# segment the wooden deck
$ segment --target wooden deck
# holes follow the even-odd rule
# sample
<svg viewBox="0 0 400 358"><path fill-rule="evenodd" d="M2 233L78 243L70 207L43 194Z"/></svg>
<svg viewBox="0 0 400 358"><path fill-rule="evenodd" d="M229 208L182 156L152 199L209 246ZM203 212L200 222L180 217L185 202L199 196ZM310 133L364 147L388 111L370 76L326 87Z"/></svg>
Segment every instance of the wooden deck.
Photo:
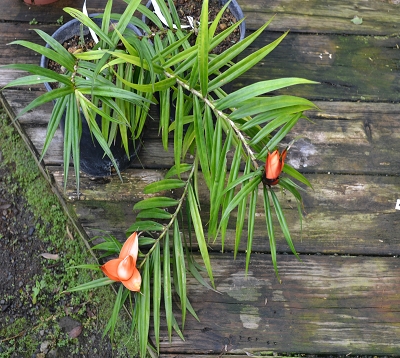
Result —
<svg viewBox="0 0 400 358"><path fill-rule="evenodd" d="M162 346L163 356L216 357L222 353L236 357L260 356L269 352L284 352L330 354L400 355L400 211L395 209L400 190L400 2L393 0L337 0L315 1L277 0L239 0L246 17L247 28L251 32L275 14L275 19L253 49L276 38L290 28L290 33L277 49L236 83L236 87L257 80L296 76L318 81L321 85L296 87L283 92L303 96L314 101L322 111L308 114L314 123L300 121L291 136L302 136L289 155L288 162L307 175L315 188L304 195L306 218L301 232L295 211L287 201L288 219L302 262L293 257L283 238L278 244L278 262L282 284L277 282L271 265L264 219L259 217L249 277L244 276L244 253L234 262L229 251L233 247L234 227L229 228L227 253L222 254L217 243L211 247L217 293L206 290L194 281L189 283L189 297L200 318L200 323L189 317L185 326L185 342L176 337L169 344L165 328ZM77 200L73 181L69 185L64 198L72 207L89 237L98 233L98 229L106 230L122 240L135 215L131 206L144 196L142 188L148 183L162 178L166 167L174 161L170 153L163 153L154 122L154 128L147 131L140 163L123 173L124 183L115 177L99 182L84 176L81 186L81 200ZM40 40L31 28L53 32L64 6L81 7L83 0L61 0L49 7L28 7L20 0L0 0L0 65L15 62L39 63L39 58L25 49L5 44L15 39ZM46 106L21 118L20 124L39 153L51 106ZM41 87L11 89L3 92L2 100L12 116L41 92ZM62 138L59 132L45 160L46 167L62 193ZM0 70L0 82L2 86L20 73ZM98 12L106 1L88 0L89 12ZM364 20L360 26L350 20L356 15ZM116 8L123 6L123 0L115 0ZM37 25L28 24L34 18L38 21Z"/></svg>

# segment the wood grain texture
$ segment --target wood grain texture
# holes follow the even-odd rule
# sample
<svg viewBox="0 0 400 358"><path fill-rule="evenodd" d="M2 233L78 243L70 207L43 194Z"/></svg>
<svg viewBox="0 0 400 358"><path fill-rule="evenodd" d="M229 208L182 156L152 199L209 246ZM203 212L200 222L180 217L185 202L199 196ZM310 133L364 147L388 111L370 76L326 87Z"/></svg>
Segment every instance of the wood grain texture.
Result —
<svg viewBox="0 0 400 358"><path fill-rule="evenodd" d="M249 29L253 30L258 28L264 23L274 16L274 20L271 24L270 28L278 31L283 31L290 30L295 32L318 33L333 33L387 35L399 32L399 19L400 13L399 8L400 4L396 1L389 0L377 1L366 1L352 0L348 1L338 0L325 0L327 1L310 0L299 2L295 0L258 0L252 1L238 0L246 17L246 24ZM351 22L355 15L363 19L362 25L356 25Z"/></svg>
<svg viewBox="0 0 400 358"><path fill-rule="evenodd" d="M400 58L400 41L398 36L390 37L364 36L305 34L289 33L283 41L262 61L240 77L233 85L233 89L239 88L255 81L285 77L300 77L320 82L320 85L309 85L289 88L283 91L287 94L301 93L303 97L315 100L394 102L399 102L399 87L400 75L398 66ZM251 52L268 44L278 38L280 34L265 31L253 44L247 51Z"/></svg>
<svg viewBox="0 0 400 358"><path fill-rule="evenodd" d="M400 188L400 182L397 177L374 176L322 175L308 175L314 189L304 192L304 217L301 228L296 206L288 194L283 197L279 193L296 249L299 253L330 253L372 255L400 255L400 238L397 234L398 213L395 208ZM134 222L136 215L132 208L137 201L144 198L143 189L145 185L162 177L163 173L159 171L141 170L130 170L124 174L124 184L115 178L101 182L96 182L86 178L81 183L81 200L77 201L74 187L69 185L66 195L73 203L76 212L82 224L92 237L98 234L100 229L112 234L122 241L125 239L125 232ZM260 187L253 244L253 252L269 252L269 247ZM235 214L233 212L225 241L225 252L233 250L235 239ZM207 223L209 217L207 193L199 187L202 204L201 218ZM278 252L291 252L280 232L276 230ZM210 247L216 251L221 251L221 243L219 237L214 243L210 241ZM56 181L62 191L62 172L53 172ZM246 251L246 227L239 247L241 251Z"/></svg>
<svg viewBox="0 0 400 358"><path fill-rule="evenodd" d="M59 0L56 2L46 6L30 6L21 0L2 0L1 9L0 20L18 22L24 22L29 23L34 17L40 24L51 23L55 24L58 19L62 16L64 16L64 22L72 18L63 11L63 7L73 7L78 9L82 9L84 0ZM97 13L102 11L105 7L106 1L102 0L92 0L87 2L87 8L89 13ZM123 11L125 6L123 0L114 0L113 2L115 11Z"/></svg>
<svg viewBox="0 0 400 358"><path fill-rule="evenodd" d="M388 35L399 32L399 4L393 0L363 2L358 0L345 1L341 0L315 1L304 1L300 4L294 0L258 0L252 1L238 0L246 18L247 29L253 30L258 28L272 17L276 16L269 29L276 31L285 31L289 29L296 32L333 33ZM29 6L21 1L9 0L2 0L2 9L0 20L23 22L30 22L33 18L42 23L54 23L63 14L66 20L70 18L61 10L66 6L82 9L83 0L59 0L55 3L48 6ZM89 13L94 13L103 10L106 2L101 0L93 0L87 3ZM123 11L124 5L123 0L114 0L114 11L119 12ZM351 21L355 15L363 18L363 24L355 25Z"/></svg>
<svg viewBox="0 0 400 358"><path fill-rule="evenodd" d="M289 33L276 49L269 54L266 58L243 75L232 84L232 91L257 81L285 77L301 77L320 82L320 85L311 85L288 88L281 92L288 94L296 94L314 100L394 102L399 102L400 94L400 40L398 36L393 37L333 35L310 35ZM39 56L32 56L32 52L25 49L20 46L5 46L16 37L14 32L5 32L6 40L0 44L0 49L3 54L0 64L4 64L19 61L38 64L40 60ZM280 34L266 31L244 52L243 56L247 55L277 39ZM24 25L22 30L17 37L40 43L40 40L28 25ZM47 26L50 34L54 27Z"/></svg>
<svg viewBox="0 0 400 358"><path fill-rule="evenodd" d="M230 255L213 255L211 259L213 264L217 293L201 288L195 283L189 286L189 298L198 314L200 323L189 316L185 325L185 343L175 336L170 345L164 326L162 349L163 353L220 354L226 344L228 353L242 354L251 353L256 355L266 351L348 354L400 354L400 345L398 338L400 331L398 306L400 287L398 278L400 271L399 258L319 256L302 256L302 263L290 256L283 256L278 259L282 284L277 283L268 255L254 255L248 276L244 272L244 260L241 255L235 262Z"/></svg>
<svg viewBox="0 0 400 358"><path fill-rule="evenodd" d="M296 168L306 172L388 175L400 175L400 158L397 154L400 150L400 142L399 138L400 128L399 119L400 109L397 103L386 103L319 101L314 102L321 110L307 113L312 122L303 119L296 125L286 141L299 137L289 153L288 162ZM169 168L173 163L173 154L172 141L168 152L163 151L158 133L157 111L153 109L152 114L153 121L149 121L149 125L145 132L143 149L140 156L140 161L135 164L135 168ZM46 128L52 108L50 103L22 116L20 120L39 152L42 150ZM33 87L31 91L23 89L8 89L3 92L5 97L16 114L31 101L44 91L39 87ZM63 138L58 130L48 153L45 157L45 163L49 165L60 165L62 161ZM0 85L4 85L21 73L0 69ZM301 95L305 86L298 86L295 95Z"/></svg>

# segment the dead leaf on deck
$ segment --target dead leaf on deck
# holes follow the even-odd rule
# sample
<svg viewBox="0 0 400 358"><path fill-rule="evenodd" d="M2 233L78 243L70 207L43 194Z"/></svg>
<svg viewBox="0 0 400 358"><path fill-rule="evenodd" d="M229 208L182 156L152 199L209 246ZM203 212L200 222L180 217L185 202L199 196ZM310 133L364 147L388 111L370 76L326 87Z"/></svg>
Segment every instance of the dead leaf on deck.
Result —
<svg viewBox="0 0 400 358"><path fill-rule="evenodd" d="M67 234L70 239L70 240L74 240L74 238L71 232L72 231L70 231L68 226L66 226L66 228Z"/></svg>
<svg viewBox="0 0 400 358"><path fill-rule="evenodd" d="M82 326L80 325L78 326L77 326L71 330L68 334L69 337L72 338L76 338L81 334L82 330Z"/></svg>
<svg viewBox="0 0 400 358"><path fill-rule="evenodd" d="M353 19L350 21L352 22L356 25L361 25L363 21L363 19L359 17L356 14Z"/></svg>
<svg viewBox="0 0 400 358"><path fill-rule="evenodd" d="M58 260L60 258L58 254L43 253L39 255L47 259L54 260Z"/></svg>

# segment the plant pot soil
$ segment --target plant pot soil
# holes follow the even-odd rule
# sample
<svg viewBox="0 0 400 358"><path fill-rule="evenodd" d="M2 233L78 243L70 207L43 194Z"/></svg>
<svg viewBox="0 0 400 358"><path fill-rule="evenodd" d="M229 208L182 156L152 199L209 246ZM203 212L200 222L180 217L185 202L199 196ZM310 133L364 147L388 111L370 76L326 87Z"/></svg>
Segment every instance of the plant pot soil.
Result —
<svg viewBox="0 0 400 358"><path fill-rule="evenodd" d="M198 23L200 18L202 6L202 1L194 0L173 0L182 25L189 25L187 18L187 16L192 16L196 23ZM221 32L244 17L242 10L236 0L232 0L220 20L219 25L216 30L216 34ZM220 54L235 43L236 43L243 39L245 35L245 22L243 21L239 27L214 49L212 51L213 54ZM213 21L221 8L229 0L209 0L209 21ZM154 9L150 0L149 0L146 5L149 9ZM192 36L189 40L194 44L196 37ZM147 18L143 15L143 21L148 22ZM154 24L149 23L151 29ZM157 31L156 26L153 32Z"/></svg>
<svg viewBox="0 0 400 358"><path fill-rule="evenodd" d="M86 120L82 120L82 133L80 143L80 169L87 174L93 177L102 177L112 175L118 173L110 158L105 155L103 150L97 141L92 135ZM137 157L141 147L141 139L134 141L129 141L129 155L127 155L122 143L121 137L118 133L110 148L118 167L119 171L127 169ZM79 39L80 27L80 22L74 19L60 27L52 36L55 39L66 48L73 52L78 47ZM45 68L49 68L57 72L61 73L61 66L42 55L40 65ZM93 47L94 43L89 34L89 29L84 27L85 45L89 49ZM50 83L45 83L46 90L51 91L58 84ZM129 28L139 35L142 35L139 29L129 24ZM65 118L65 114L60 123L61 130L64 134ZM97 25L101 26L101 19L97 18L92 19ZM99 126L101 125L101 117L97 114L96 119ZM97 16L94 13L91 17ZM81 111L82 119L84 117Z"/></svg>

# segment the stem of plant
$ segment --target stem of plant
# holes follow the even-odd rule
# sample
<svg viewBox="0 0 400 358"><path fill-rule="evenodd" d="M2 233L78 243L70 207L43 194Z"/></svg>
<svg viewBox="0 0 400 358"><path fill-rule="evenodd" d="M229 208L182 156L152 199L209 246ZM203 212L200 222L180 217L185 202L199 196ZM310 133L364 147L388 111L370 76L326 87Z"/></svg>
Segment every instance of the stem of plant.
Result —
<svg viewBox="0 0 400 358"><path fill-rule="evenodd" d="M193 165L188 178L182 194L178 204L168 224L164 226L164 229L156 240L156 241L150 249L146 254L144 258L141 262L138 268L140 269L148 258L149 258L151 254L160 241L166 234L167 233L174 222L177 216L180 211L183 204L184 199L186 196L190 180L191 180L194 174L196 166L194 165Z"/></svg>
<svg viewBox="0 0 400 358"><path fill-rule="evenodd" d="M208 106L209 106L212 111L224 120L232 127L235 132L245 148L254 166L255 170L257 170L259 166L253 151L251 149L242 133L232 120L230 119L228 115L221 111L217 109L213 103L209 99L204 97L200 92L192 88L186 83L172 74L165 71L164 70L164 74L169 78L175 78L178 85L179 85L199 98Z"/></svg>

